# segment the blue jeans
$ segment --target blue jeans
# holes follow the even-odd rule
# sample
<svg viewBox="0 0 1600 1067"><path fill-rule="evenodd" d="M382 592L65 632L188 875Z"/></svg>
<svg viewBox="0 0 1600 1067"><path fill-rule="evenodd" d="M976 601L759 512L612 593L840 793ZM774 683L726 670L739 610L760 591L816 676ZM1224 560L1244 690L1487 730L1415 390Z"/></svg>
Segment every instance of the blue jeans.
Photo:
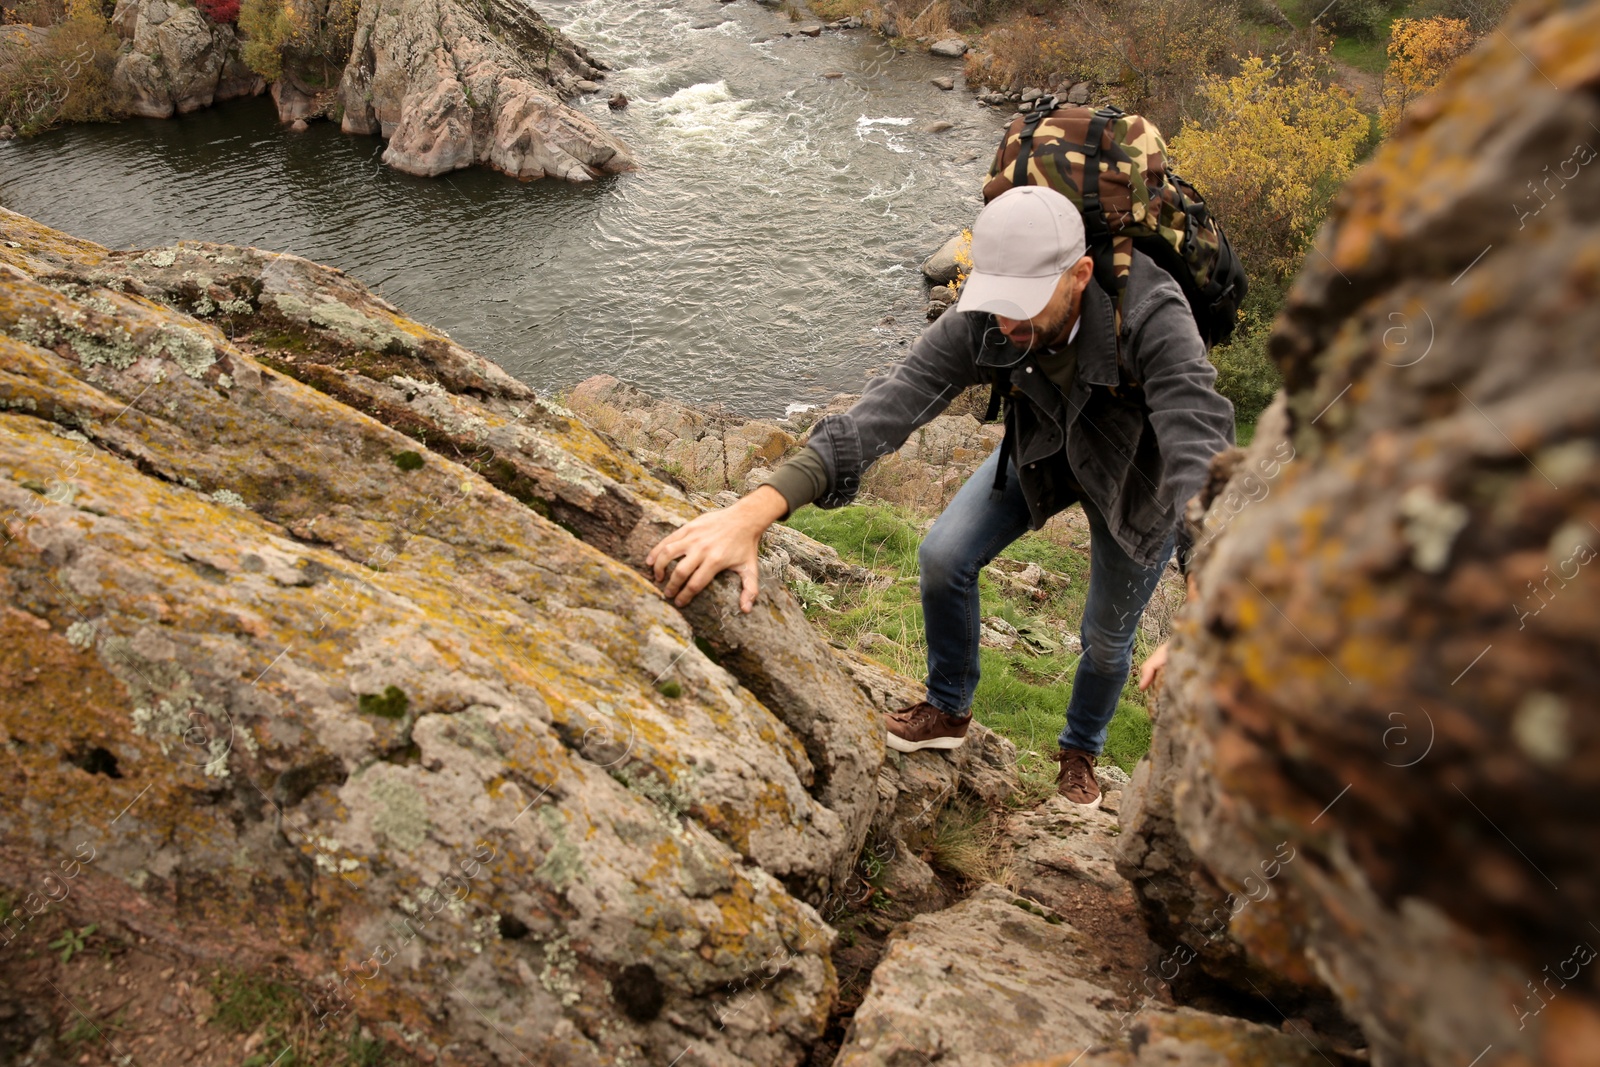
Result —
<svg viewBox="0 0 1600 1067"><path fill-rule="evenodd" d="M977 580L980 569L1029 529L1030 515L1013 465L1001 500L990 500L999 455L997 449L964 485L932 527L919 548L920 585L928 647L927 701L948 714L967 715L979 681L980 606ZM1081 630L1083 652L1079 659L1059 745L1098 754L1104 746L1107 729L1130 671L1138 624L1164 569L1173 546L1162 551L1160 565L1146 568L1132 561L1111 536L1099 511L1087 500L1081 500L1091 531L1090 577Z"/></svg>

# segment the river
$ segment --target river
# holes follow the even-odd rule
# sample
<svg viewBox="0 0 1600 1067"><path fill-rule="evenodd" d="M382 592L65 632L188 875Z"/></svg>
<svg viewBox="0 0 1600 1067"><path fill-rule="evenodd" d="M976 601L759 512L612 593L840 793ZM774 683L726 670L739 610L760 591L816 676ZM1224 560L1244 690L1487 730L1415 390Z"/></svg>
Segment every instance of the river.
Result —
<svg viewBox="0 0 1600 1067"><path fill-rule="evenodd" d="M897 358L924 324L920 260L977 212L982 175L1002 123L963 91L940 91L929 78L958 73L959 61L899 53L867 31L825 31L820 38L781 35L799 24L753 1L542 0L540 12L620 69L579 106L632 147L639 170L580 187L547 180L525 184L477 167L431 180L398 175L380 164L382 143L320 122L299 135L280 127L267 97L233 102L184 117L60 129L32 140L0 143L0 203L76 235L118 248L163 245L184 238L257 245L340 266L401 307L543 391L557 392L595 373L613 373L658 394L764 417L862 387L868 372ZM604 97L619 90L634 103L611 113Z"/></svg>

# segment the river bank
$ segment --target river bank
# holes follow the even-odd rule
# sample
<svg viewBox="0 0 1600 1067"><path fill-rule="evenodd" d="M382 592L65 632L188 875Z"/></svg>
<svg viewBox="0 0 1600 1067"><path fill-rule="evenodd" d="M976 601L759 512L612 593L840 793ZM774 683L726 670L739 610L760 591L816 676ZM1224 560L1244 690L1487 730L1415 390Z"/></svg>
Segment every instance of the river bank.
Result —
<svg viewBox="0 0 1600 1067"><path fill-rule="evenodd" d="M797 36L788 16L757 4L690 0L665 8L642 0L556 1L543 7L553 24L614 68L602 85L633 102L613 113L603 93L579 96L574 105L631 147L640 167L592 183L516 182L477 167L422 181L383 165L381 140L343 135L331 122L313 122L303 133L282 128L270 99L239 99L170 119L68 127L0 145L0 202L111 247L152 247L195 238L266 247L335 263L465 345L490 356L524 382L552 394L597 373L610 373L691 404L722 403L750 417L776 418L791 404L821 404L837 393L859 391L869 371L895 359L925 323L926 289L919 264L938 243L976 214L984 167L998 135L999 117L929 83L959 62L901 53L864 30Z"/></svg>

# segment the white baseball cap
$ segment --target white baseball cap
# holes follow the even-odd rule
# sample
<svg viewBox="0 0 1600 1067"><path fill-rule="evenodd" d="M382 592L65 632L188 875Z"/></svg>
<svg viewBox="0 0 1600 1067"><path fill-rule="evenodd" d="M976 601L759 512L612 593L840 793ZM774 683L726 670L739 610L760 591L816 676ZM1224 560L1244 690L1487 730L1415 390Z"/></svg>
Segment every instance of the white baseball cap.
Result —
<svg viewBox="0 0 1600 1067"><path fill-rule="evenodd" d="M1018 320L1031 319L1046 307L1064 273L1086 254L1085 230L1080 211L1066 196L1048 187L1029 185L1012 187L984 207L973 224L971 250L973 269L963 284L956 311L986 312Z"/></svg>

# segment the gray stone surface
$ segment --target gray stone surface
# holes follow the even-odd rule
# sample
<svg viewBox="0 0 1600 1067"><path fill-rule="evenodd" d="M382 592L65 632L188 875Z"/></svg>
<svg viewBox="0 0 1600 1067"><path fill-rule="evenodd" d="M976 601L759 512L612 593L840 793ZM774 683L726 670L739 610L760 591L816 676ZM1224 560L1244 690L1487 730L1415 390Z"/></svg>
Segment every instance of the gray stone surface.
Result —
<svg viewBox="0 0 1600 1067"><path fill-rule="evenodd" d="M1080 935L1057 915L998 886L987 883L953 908L917 917L896 928L835 1062L835 1067L892 1067L923 1062L946 1062L967 1067L1010 1067L1020 1061L1046 1056L1068 1045L1093 1046L1115 1033L1116 1015L1095 1005L1106 996L1096 983L1097 970Z"/></svg>
<svg viewBox="0 0 1600 1067"><path fill-rule="evenodd" d="M670 1061L693 1042L711 1062L757 1067L797 1061L820 1033L835 992L828 956L835 935L800 894L819 900L853 864L873 813L883 748L881 719L776 581L751 615L730 619L726 581L696 623L666 604L637 568L646 546L695 510L561 408L333 270L290 256L212 244L112 253L0 210L0 397L1 503L11 547L0 557L0 642L51 668L32 702L0 701L0 730L29 739L26 775L0 777L0 863L29 885L53 868L56 851L39 847L66 826L107 844L74 885L74 906L124 936L146 938L180 958L291 968L314 991L347 965L381 969L383 997L361 996L362 1021L403 1046L449 1062L518 1063L517 1047L572 1065ZM649 966L661 1003L642 1014L608 984L623 966ZM57 755L87 736L105 737L121 776L89 775ZM754 675L733 673L739 658L772 662ZM742 1011L728 1018L728 989L740 988ZM722 645L715 662L696 641Z"/></svg>
<svg viewBox="0 0 1600 1067"><path fill-rule="evenodd" d="M110 22L124 42L112 70L110 93L118 109L137 116L163 118L192 111L235 97L260 93L265 89L264 81L244 67L234 26L212 22L193 7L171 4L164 0L119 0Z"/></svg>
<svg viewBox="0 0 1600 1067"><path fill-rule="evenodd" d="M956 253L963 241L962 235L958 233L951 237L931 256L924 262L922 269L925 276L931 282L937 285L946 285L955 280L959 271L959 266L956 260Z"/></svg>

